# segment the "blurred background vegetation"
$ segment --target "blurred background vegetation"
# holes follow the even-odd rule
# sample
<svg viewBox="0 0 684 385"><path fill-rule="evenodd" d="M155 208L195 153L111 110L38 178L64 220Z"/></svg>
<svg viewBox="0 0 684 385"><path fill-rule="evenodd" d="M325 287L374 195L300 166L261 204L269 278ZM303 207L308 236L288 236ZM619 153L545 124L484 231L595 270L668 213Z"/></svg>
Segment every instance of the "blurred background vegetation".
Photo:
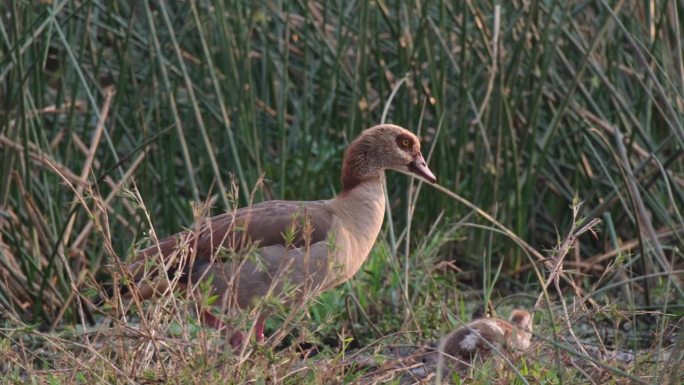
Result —
<svg viewBox="0 0 684 385"><path fill-rule="evenodd" d="M105 265L124 258L150 231L147 214L158 235L171 234L193 222L193 204L210 201L216 214L235 204L244 205L261 177L254 199L325 199L338 192L341 158L346 145L365 128L386 120L418 132L440 184L464 197L539 250L552 250L571 226L573 198L583 201L579 216L603 220L596 234L583 236L565 262L575 281L589 293L596 291L622 309L682 312L682 212L684 177L684 84L682 2L662 0L630 1L347 1L8 1L0 4L0 303L3 315L52 326L81 322L77 292L109 279ZM387 176L392 213L374 253L353 284L341 290L352 293L376 324L414 322L386 319L387 307L423 306L427 309L464 302L460 293L475 292L479 297L527 291L536 297L540 283L525 252L487 220L449 196L400 175ZM326 295L312 310L313 317L324 317L325 309L343 310L344 295ZM412 317L439 317L432 310Z"/></svg>

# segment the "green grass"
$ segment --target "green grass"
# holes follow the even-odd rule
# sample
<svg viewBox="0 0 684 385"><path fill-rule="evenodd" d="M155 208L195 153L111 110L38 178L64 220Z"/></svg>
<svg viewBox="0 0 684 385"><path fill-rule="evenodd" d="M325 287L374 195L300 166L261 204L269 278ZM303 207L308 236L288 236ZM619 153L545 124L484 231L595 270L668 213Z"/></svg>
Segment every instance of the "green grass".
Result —
<svg viewBox="0 0 684 385"><path fill-rule="evenodd" d="M464 2L194 1L186 2L56 1L7 1L0 3L0 362L4 382L64 383L149 381L185 382L282 378L283 383L353 382L374 378L397 382L402 371L351 368L349 363L367 353L379 360L383 346L395 344L422 345L448 332L489 298L504 311L512 306L538 307L540 355L553 357L522 372L529 383L586 383L587 376L599 382L642 381L646 383L677 383L677 361L645 356L682 349L680 326L684 308L682 241L684 110L683 9L679 1L588 1ZM258 349L245 361L223 351L215 332L194 330L191 304L180 298L146 304L143 315L151 319L150 329L138 334L124 324L85 330L80 326L92 310L85 300L99 282L111 280L111 265L123 260L151 234L168 235L193 222L195 204L210 202L214 214L253 200L329 198L337 192L343 148L362 130L384 119L419 133L442 190L397 175L388 174L388 194L392 213L371 256L355 279L296 312L282 312L268 327L283 326L285 342ZM587 329L575 330L576 337L618 348L637 349L637 363L624 368L606 360L609 369L560 367L575 344L567 329L570 320ZM324 351L312 359L300 362L292 341L318 342ZM549 280L552 264L539 262L544 257L564 258L558 288ZM573 225L601 219L594 231L571 239ZM475 376L483 384L495 377L521 382L504 369ZM184 330L179 337L165 334L171 318ZM576 198L582 202L575 217L570 209Z"/></svg>

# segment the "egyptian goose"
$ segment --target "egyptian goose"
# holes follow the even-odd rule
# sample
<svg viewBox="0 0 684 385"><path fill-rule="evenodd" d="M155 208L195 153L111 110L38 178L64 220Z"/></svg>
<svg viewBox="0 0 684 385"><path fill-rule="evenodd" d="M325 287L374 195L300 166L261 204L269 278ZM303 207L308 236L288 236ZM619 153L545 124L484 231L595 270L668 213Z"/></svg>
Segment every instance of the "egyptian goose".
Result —
<svg viewBox="0 0 684 385"><path fill-rule="evenodd" d="M492 355L492 346L498 350L520 351L527 349L530 345L532 333L532 316L528 311L520 309L514 309L508 321L497 318L479 318L457 329L442 339L438 349L439 356L438 365L438 383L441 383L441 379L447 376L454 370L464 375L468 372L468 368L476 361L481 362Z"/></svg>
<svg viewBox="0 0 684 385"><path fill-rule="evenodd" d="M369 254L380 231L385 213L384 174L386 168L418 176L432 183L436 182L436 178L427 165L421 152L418 138L409 131L396 125L383 124L365 130L351 144L344 155L342 171L342 192L330 200L310 201L267 201L197 222L193 228L165 238L138 253L127 266L128 271L141 297L146 298L164 292L171 278L178 278L179 283L196 287L199 281L210 282L212 292L220 298L216 303L222 306L244 308L268 295L287 301L296 301L335 287L353 277ZM257 340L262 342L265 317L258 317L254 328ZM222 324L207 311L204 319L215 327Z"/></svg>

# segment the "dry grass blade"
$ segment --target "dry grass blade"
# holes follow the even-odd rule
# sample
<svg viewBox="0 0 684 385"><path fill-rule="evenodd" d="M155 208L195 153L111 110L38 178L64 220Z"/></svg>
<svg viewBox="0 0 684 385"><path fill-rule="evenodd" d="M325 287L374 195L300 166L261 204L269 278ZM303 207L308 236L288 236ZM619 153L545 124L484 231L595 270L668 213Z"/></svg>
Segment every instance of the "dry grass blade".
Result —
<svg viewBox="0 0 684 385"><path fill-rule="evenodd" d="M114 97L115 91L113 87L109 87L105 89L105 98L100 113L99 119L92 136L89 148L81 170L80 178L83 180L87 180L88 175L92 174L92 167L96 153L99 147L100 140L105 129L105 123L109 115L112 99ZM69 221L63 234L62 240L65 245L69 243L74 224L76 218L72 216ZM79 184L76 187L75 195L77 196L81 195L84 186Z"/></svg>

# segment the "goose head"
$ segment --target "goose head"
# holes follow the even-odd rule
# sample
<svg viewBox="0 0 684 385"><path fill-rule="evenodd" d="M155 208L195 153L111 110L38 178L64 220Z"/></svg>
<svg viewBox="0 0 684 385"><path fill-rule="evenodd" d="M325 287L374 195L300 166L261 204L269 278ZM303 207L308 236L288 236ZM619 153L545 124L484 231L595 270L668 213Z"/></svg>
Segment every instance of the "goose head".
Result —
<svg viewBox="0 0 684 385"><path fill-rule="evenodd" d="M364 131L352 143L347 150L344 157L342 178L343 190L347 191L366 181L382 178L385 169L390 169L420 177L431 183L436 183L436 177L428 167L420 149L420 141L413 133L401 127L389 123L372 127Z"/></svg>

